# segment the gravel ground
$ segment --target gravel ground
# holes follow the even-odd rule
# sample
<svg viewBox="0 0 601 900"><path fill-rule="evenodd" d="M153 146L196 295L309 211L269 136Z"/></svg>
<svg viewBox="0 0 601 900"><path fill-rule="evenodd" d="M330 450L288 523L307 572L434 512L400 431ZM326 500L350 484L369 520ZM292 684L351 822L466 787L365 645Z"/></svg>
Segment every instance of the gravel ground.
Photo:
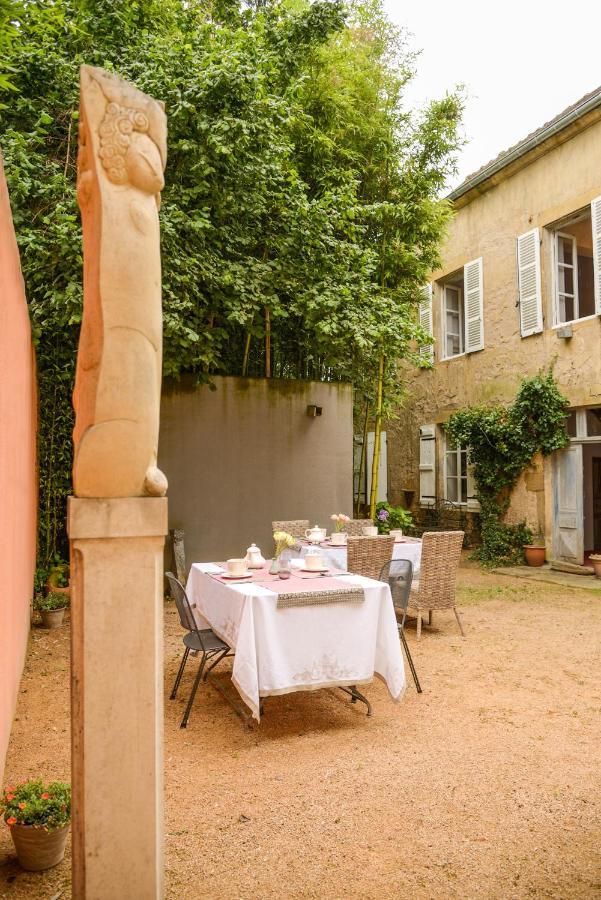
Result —
<svg viewBox="0 0 601 900"><path fill-rule="evenodd" d="M407 635L425 692L419 697L411 685L400 705L393 704L379 679L366 688L376 712L370 720L339 691L287 695L268 700L262 725L248 732L210 685L199 693L187 731L178 729L192 670L184 681L181 700L166 703L166 893L169 898L523 898L601 898L601 814L599 764L601 760L601 597L588 591L536 584L483 572L468 564L461 569L459 597L468 638L460 638L452 613L439 614L418 645L410 626ZM42 773L49 778L69 778L68 627L52 633L34 628L7 762L6 783ZM69 859L46 874L25 874L16 866L7 829L0 828L0 898L70 898ZM173 604L166 604L166 684L170 687L178 667L181 639Z"/></svg>

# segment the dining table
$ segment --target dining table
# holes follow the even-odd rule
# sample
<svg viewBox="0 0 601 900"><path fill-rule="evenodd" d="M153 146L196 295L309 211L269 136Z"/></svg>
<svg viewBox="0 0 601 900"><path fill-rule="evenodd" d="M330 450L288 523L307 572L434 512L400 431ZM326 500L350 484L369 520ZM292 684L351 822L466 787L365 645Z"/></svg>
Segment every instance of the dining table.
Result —
<svg viewBox="0 0 601 900"><path fill-rule="evenodd" d="M191 566L186 590L198 627L211 629L234 650L232 682L254 719L260 721L263 698L299 691L313 691L325 688L342 688L367 704L369 714L372 708L355 686L370 683L375 675L383 680L393 701L399 702L406 688L404 662L389 584L336 570L323 576L297 570L284 580L270 573L268 562L246 578L228 578L225 568L217 563L196 563Z"/></svg>
<svg viewBox="0 0 601 900"><path fill-rule="evenodd" d="M334 569L346 570L347 564L347 550L346 545L333 545L329 537L317 544L303 540L301 542L300 556L304 557L308 553L314 553L317 549L325 559L325 564ZM421 563L422 545L422 539L410 537L395 538L392 560L403 559L411 560L413 567L413 581L418 581Z"/></svg>

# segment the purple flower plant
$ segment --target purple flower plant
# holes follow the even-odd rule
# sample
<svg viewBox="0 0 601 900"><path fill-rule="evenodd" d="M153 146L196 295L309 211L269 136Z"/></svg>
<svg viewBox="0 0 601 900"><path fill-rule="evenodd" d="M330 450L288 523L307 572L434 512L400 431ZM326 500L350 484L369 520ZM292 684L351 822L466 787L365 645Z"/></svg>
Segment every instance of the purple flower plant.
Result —
<svg viewBox="0 0 601 900"><path fill-rule="evenodd" d="M386 521L389 517L389 513L386 509L382 509L378 512L377 517L382 522Z"/></svg>

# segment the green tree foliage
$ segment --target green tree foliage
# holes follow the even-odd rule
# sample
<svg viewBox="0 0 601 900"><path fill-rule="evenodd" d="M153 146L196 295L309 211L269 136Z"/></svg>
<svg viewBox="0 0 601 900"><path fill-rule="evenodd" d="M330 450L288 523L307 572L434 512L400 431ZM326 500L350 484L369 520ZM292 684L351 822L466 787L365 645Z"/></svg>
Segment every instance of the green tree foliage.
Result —
<svg viewBox="0 0 601 900"><path fill-rule="evenodd" d="M374 397L380 371L381 419L390 414L400 395L397 363L402 357L418 362L416 346L424 337L416 323L415 308L421 286L437 263L437 250L450 209L438 196L452 165L461 108L460 97L451 94L415 117L403 108L403 89L413 73L413 58L384 15L379 0L345 4L340 0L277 0L245 6L231 0L0 0L0 42L6 79L0 79L0 135L38 353L40 396L40 558L47 561L64 546L65 498L70 488L72 410L70 400L81 309L81 234L75 195L79 67L83 62L114 70L166 104L169 129L168 163L161 210L164 316L164 372L172 377L189 371L206 380L213 374L273 375L278 377L352 380L360 396Z"/></svg>
<svg viewBox="0 0 601 900"><path fill-rule="evenodd" d="M467 448L474 468L476 495L481 507L482 545L475 553L476 558L490 565L513 564L523 561L522 547L532 539L532 533L525 523L510 526L503 521L510 504L511 493L521 473L531 465L535 454L541 453L545 456L568 445L569 439L566 429L566 412L569 401L561 394L551 370L523 380L513 403L507 406L500 405L491 407L477 406L465 409L453 414L446 425L446 432L453 445Z"/></svg>

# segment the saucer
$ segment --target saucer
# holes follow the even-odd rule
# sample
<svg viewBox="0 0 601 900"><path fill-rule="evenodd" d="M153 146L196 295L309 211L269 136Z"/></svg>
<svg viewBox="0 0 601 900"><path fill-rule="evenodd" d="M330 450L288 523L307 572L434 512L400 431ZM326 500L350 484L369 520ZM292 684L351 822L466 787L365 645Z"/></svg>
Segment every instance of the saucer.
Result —
<svg viewBox="0 0 601 900"><path fill-rule="evenodd" d="M224 579L231 580L247 579L253 577L253 573L249 573L242 575L233 575L228 573L224 573L220 576Z"/></svg>
<svg viewBox="0 0 601 900"><path fill-rule="evenodd" d="M329 566L324 566L326 567L316 568L302 568L301 571L307 573L311 573L318 574L329 571Z"/></svg>

